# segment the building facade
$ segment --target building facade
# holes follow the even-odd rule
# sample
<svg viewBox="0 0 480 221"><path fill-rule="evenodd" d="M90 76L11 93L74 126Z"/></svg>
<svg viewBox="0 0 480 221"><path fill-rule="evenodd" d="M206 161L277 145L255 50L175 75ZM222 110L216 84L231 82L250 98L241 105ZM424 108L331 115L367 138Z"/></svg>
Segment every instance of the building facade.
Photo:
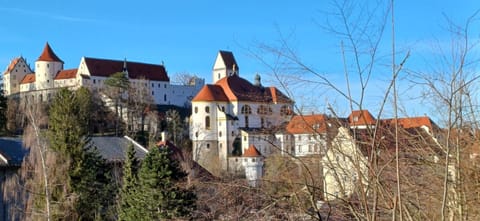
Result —
<svg viewBox="0 0 480 221"><path fill-rule="evenodd" d="M32 70L23 57L15 58L7 68L3 75L4 87L4 91L6 95L18 95L23 98L44 101L50 99L57 89L65 87L75 89L81 87L86 87L97 92L101 92L105 87L104 83L107 78L113 74L119 72L125 73L129 80L131 87L148 91L152 96L155 104L164 105L189 106L191 100L204 85L204 79L194 78L189 85L175 85L170 83L170 79L163 65L135 62L105 59L85 57L81 58L78 68L72 69L64 69L64 62L57 56L48 43L46 43L45 47L35 63L35 71Z"/></svg>
<svg viewBox="0 0 480 221"><path fill-rule="evenodd" d="M253 84L239 76L239 67L232 52L220 51L216 58L212 73L214 82L204 86L192 101L192 114L190 122L190 136L193 142L193 159L214 174L220 174L224 172L243 174L243 168L240 157L250 145L255 145L263 156L267 156L274 152L273 136L269 136L271 131L289 121L294 102L275 87L265 87L261 84L260 77L257 75Z"/></svg>

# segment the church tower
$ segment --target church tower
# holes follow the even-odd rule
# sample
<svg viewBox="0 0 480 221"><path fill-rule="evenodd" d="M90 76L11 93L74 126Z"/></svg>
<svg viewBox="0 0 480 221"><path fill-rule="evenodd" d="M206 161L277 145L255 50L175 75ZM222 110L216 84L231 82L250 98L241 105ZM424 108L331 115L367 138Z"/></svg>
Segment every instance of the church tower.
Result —
<svg viewBox="0 0 480 221"><path fill-rule="evenodd" d="M59 71L63 70L63 66L64 62L54 53L47 41L42 53L39 57L35 63L35 78L36 90L48 89L54 87L54 79Z"/></svg>
<svg viewBox="0 0 480 221"><path fill-rule="evenodd" d="M264 163L263 161L263 157L254 145L253 144L249 146L249 147L244 153L241 158L243 158L242 163L245 169L245 172L246 178L250 186L255 187L259 185L260 181L263 176L263 167Z"/></svg>
<svg viewBox="0 0 480 221"><path fill-rule="evenodd" d="M226 51L219 51L214 65L212 75L213 73L213 83L215 83L219 80L225 77L233 75L239 75L239 68L237 63L232 52Z"/></svg>

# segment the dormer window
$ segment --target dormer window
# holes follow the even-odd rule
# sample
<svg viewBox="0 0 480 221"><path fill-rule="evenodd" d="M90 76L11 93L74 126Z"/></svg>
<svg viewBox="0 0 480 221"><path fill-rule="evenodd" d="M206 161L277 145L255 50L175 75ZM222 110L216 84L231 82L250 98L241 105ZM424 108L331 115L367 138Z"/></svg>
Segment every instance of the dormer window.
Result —
<svg viewBox="0 0 480 221"><path fill-rule="evenodd" d="M358 116L354 116L353 119L354 122L357 122L358 120Z"/></svg>

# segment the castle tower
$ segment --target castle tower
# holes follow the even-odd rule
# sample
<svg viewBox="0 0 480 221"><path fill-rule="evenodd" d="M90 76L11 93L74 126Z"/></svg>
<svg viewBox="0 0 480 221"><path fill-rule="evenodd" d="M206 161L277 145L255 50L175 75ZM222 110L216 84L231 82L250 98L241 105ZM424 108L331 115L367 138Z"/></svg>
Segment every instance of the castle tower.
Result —
<svg viewBox="0 0 480 221"><path fill-rule="evenodd" d="M244 152L243 156L242 154L243 159L242 163L245 169L246 178L248 181L250 186L254 187L258 186L260 181L263 176L263 167L264 163L263 161L263 157L254 145L250 145L248 149Z"/></svg>
<svg viewBox="0 0 480 221"><path fill-rule="evenodd" d="M59 71L63 70L63 66L64 62L54 53L47 41L42 53L39 57L35 63L35 79L36 89L39 90L53 88L54 86L54 79L56 75Z"/></svg>
<svg viewBox="0 0 480 221"><path fill-rule="evenodd" d="M213 83L214 83L223 78L228 76L235 75L239 75L239 68L237 63L232 52L226 51L219 51L214 65L212 74L213 78Z"/></svg>

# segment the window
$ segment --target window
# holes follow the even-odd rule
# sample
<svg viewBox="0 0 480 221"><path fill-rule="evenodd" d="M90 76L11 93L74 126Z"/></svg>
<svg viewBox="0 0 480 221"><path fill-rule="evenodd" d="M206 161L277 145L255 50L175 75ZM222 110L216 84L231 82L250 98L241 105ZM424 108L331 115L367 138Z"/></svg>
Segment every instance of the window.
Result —
<svg viewBox="0 0 480 221"><path fill-rule="evenodd" d="M232 131L231 134L232 138L234 135L234 131Z"/></svg>
<svg viewBox="0 0 480 221"><path fill-rule="evenodd" d="M168 86L165 84L164 87L165 88Z"/></svg>
<svg viewBox="0 0 480 221"><path fill-rule="evenodd" d="M252 113L251 108L249 105L245 105L243 106L242 106L241 110L241 114L243 114L247 115Z"/></svg>
<svg viewBox="0 0 480 221"><path fill-rule="evenodd" d="M257 110L257 114L264 115L268 115L266 114L270 115L272 114L272 110L271 107L263 105L260 105L258 109Z"/></svg>
<svg viewBox="0 0 480 221"><path fill-rule="evenodd" d="M210 147L210 144L208 142L206 145L207 149L211 148Z"/></svg>
<svg viewBox="0 0 480 221"><path fill-rule="evenodd" d="M281 107L280 113L282 116L285 115L291 115L292 113L291 108L289 106L285 105Z"/></svg>
<svg viewBox="0 0 480 221"><path fill-rule="evenodd" d="M205 112L208 113L210 113L210 107L208 106L205 107Z"/></svg>
<svg viewBox="0 0 480 221"><path fill-rule="evenodd" d="M153 86L151 87L154 87L154 83L150 84Z"/></svg>
<svg viewBox="0 0 480 221"><path fill-rule="evenodd" d="M167 101L167 96L168 95L164 94L164 101Z"/></svg>
<svg viewBox="0 0 480 221"><path fill-rule="evenodd" d="M152 91L151 94L154 95L154 91Z"/></svg>
<svg viewBox="0 0 480 221"><path fill-rule="evenodd" d="M353 119L354 122L357 122L358 120L358 116L354 116Z"/></svg>
<svg viewBox="0 0 480 221"><path fill-rule="evenodd" d="M225 107L223 105L221 108L222 112L225 112Z"/></svg>
<svg viewBox="0 0 480 221"><path fill-rule="evenodd" d="M49 64L47 64L47 68L49 68Z"/></svg>
<svg viewBox="0 0 480 221"><path fill-rule="evenodd" d="M261 118L261 127L264 128L265 126L265 119L263 118Z"/></svg>
<svg viewBox="0 0 480 221"><path fill-rule="evenodd" d="M96 82L96 79L93 79L93 84L97 83Z"/></svg>
<svg viewBox="0 0 480 221"><path fill-rule="evenodd" d="M197 132L199 131L195 132L195 137L198 138L199 133Z"/></svg>
<svg viewBox="0 0 480 221"><path fill-rule="evenodd" d="M222 132L220 130L219 135L219 137L222 137Z"/></svg>
<svg viewBox="0 0 480 221"><path fill-rule="evenodd" d="M249 126L249 120L248 116L249 115L245 116L245 127L248 128Z"/></svg>
<svg viewBox="0 0 480 221"><path fill-rule="evenodd" d="M198 113L198 107L196 105L194 108L194 113Z"/></svg>
<svg viewBox="0 0 480 221"><path fill-rule="evenodd" d="M161 86L160 82L157 86L160 88Z"/></svg>
<svg viewBox="0 0 480 221"><path fill-rule="evenodd" d="M205 118L205 127L206 129L210 129L210 118L211 117L207 116Z"/></svg>
<svg viewBox="0 0 480 221"><path fill-rule="evenodd" d="M220 79L220 75L221 77L220 73L218 73L218 77L216 78Z"/></svg>

